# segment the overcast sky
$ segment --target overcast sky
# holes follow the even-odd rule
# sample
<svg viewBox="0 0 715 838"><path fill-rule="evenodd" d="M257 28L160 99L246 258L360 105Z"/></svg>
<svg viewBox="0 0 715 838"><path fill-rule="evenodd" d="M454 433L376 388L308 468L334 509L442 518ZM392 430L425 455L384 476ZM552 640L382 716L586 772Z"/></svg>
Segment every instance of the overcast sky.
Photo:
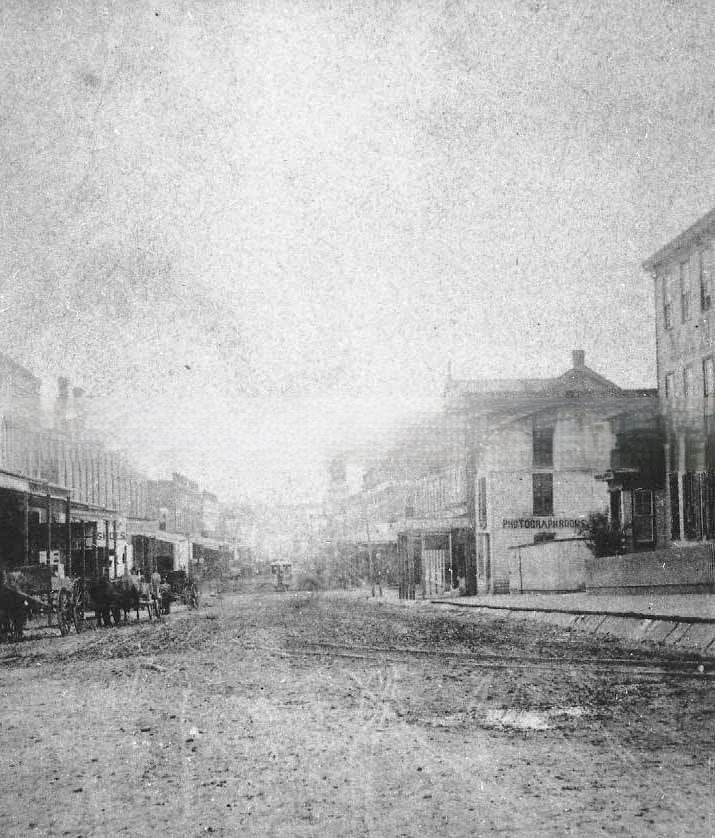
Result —
<svg viewBox="0 0 715 838"><path fill-rule="evenodd" d="M567 368L571 348L585 348L588 365L622 385L653 385L655 377L652 287L639 266L643 259L714 206L715 8L711 0L446 2L298 2L146 2L4 0L0 7L0 248L0 349L51 382L63 372L88 390L93 409L115 442L134 449L138 463L157 474L181 469L226 497L270 489L290 493L319 488L324 456L411 412L438 404L449 360L457 376L549 376Z"/></svg>

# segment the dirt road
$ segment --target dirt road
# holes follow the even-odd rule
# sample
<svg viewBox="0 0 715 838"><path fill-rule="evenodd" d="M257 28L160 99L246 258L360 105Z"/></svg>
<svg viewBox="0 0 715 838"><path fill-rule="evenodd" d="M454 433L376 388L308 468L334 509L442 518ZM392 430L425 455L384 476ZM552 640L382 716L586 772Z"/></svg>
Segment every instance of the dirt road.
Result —
<svg viewBox="0 0 715 838"><path fill-rule="evenodd" d="M0 646L0 701L2 725L0 821L3 835L132 836L407 836L712 835L715 829L713 806L713 682L708 660L701 674L697 659L600 642L553 627L345 598L266 594L258 598L227 596L198 611L173 614L160 625L144 624Z"/></svg>

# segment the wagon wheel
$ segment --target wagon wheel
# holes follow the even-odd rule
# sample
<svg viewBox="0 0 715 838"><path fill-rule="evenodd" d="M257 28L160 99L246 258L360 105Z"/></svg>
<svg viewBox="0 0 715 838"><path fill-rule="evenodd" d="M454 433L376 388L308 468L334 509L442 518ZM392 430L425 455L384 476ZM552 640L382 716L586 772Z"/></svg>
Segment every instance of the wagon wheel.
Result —
<svg viewBox="0 0 715 838"><path fill-rule="evenodd" d="M72 617L76 632L80 633L86 626L85 616L86 604L84 589L81 580L75 580L72 590Z"/></svg>
<svg viewBox="0 0 715 838"><path fill-rule="evenodd" d="M57 606L58 624L62 636L66 636L70 632L73 622L74 612L71 592L64 588L59 591Z"/></svg>

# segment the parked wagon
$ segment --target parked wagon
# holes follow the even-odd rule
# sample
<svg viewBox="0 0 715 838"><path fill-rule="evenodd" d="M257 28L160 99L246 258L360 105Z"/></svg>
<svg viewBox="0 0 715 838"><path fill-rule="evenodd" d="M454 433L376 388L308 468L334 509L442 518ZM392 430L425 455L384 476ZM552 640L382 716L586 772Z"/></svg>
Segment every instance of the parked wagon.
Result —
<svg viewBox="0 0 715 838"><path fill-rule="evenodd" d="M52 566L38 564L21 566L7 573L6 587L27 599L28 611L40 611L46 615L48 627L58 628L63 636L69 634L73 627L78 634L85 627L85 612L86 600L82 580L65 577L59 574Z"/></svg>
<svg viewBox="0 0 715 838"><path fill-rule="evenodd" d="M165 576L165 583L168 588L169 594L171 601L180 601L189 608L198 608L200 599L200 595L198 581L195 575L190 576L183 570L168 572Z"/></svg>

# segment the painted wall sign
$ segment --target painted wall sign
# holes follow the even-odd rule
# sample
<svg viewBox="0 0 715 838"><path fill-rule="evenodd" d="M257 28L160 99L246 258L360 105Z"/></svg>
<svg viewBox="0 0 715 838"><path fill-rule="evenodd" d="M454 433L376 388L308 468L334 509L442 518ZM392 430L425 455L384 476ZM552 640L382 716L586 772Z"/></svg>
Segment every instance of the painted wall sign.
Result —
<svg viewBox="0 0 715 838"><path fill-rule="evenodd" d="M581 519L557 518L502 518L502 528L523 529L558 529L560 528L573 529L577 528Z"/></svg>

